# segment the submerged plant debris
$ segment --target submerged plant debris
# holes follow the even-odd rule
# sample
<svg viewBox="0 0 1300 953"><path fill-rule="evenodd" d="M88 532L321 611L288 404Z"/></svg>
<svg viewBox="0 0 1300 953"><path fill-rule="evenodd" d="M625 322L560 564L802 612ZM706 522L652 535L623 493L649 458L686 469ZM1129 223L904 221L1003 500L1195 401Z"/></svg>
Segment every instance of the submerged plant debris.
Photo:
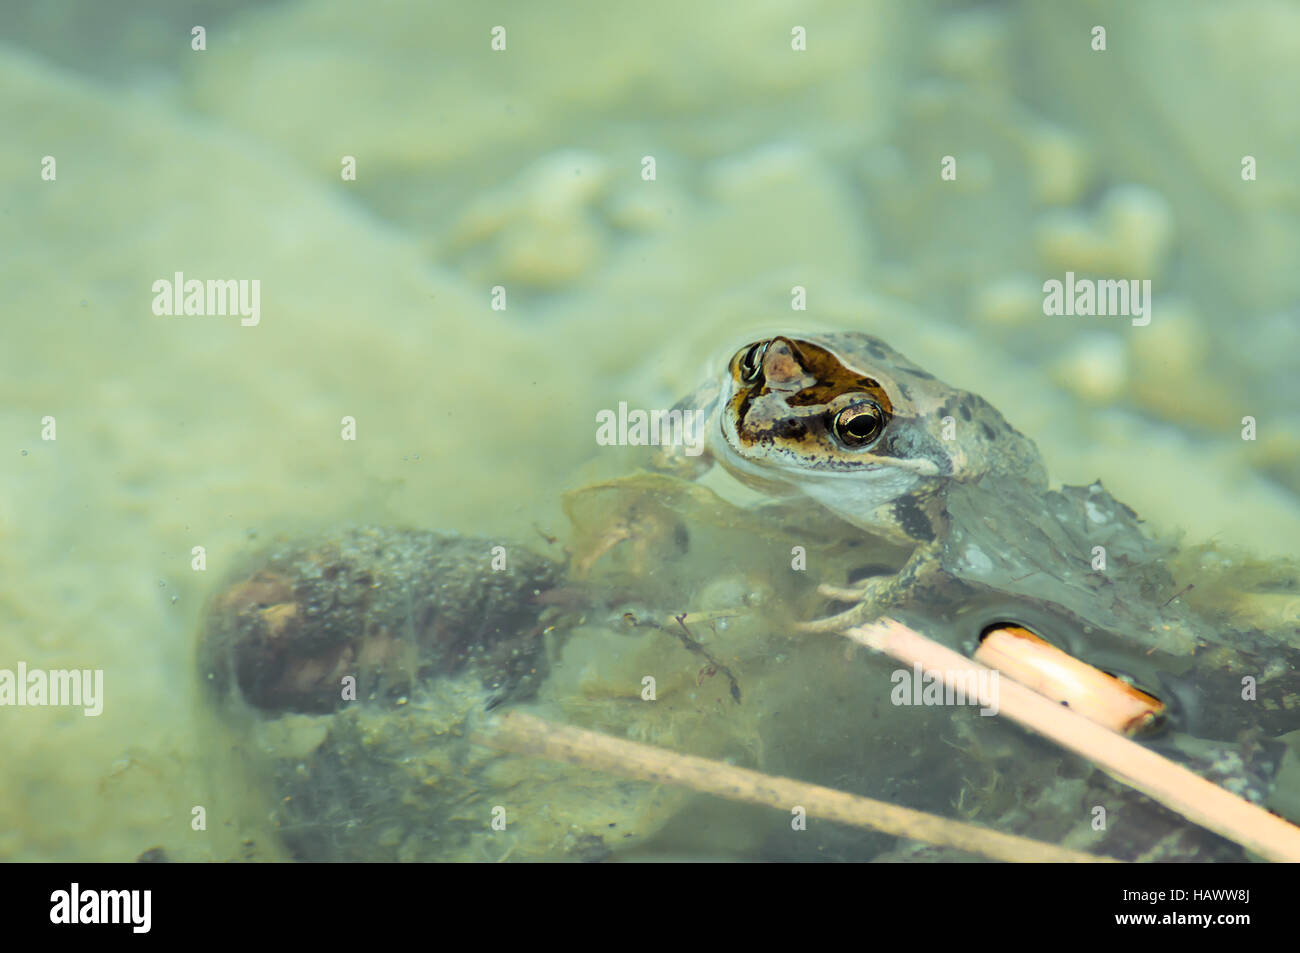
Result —
<svg viewBox="0 0 1300 953"><path fill-rule="evenodd" d="M956 852L899 843L886 836L823 824L792 840L787 822L769 812L480 748L467 740L478 721L499 705L530 704L560 720L896 802L1052 842L1131 860L1241 860L1242 848L1193 826L1074 757L972 708L921 708L892 704L897 666L824 634L795 634L791 616L813 617L825 603L809 574L789 572L790 540L798 521L779 506L738 508L704 487L658 474L639 474L574 490L565 500L573 524L564 565L507 543L508 571L492 570L493 540L372 528L281 545L258 557L215 597L200 647L201 671L227 732L254 763L276 836L290 857L306 860L601 860L654 846L671 851L681 810L714 812L719 820L692 849L719 856L778 859L911 860L962 859ZM1227 606L1216 620L1220 637L1179 654L1135 641L1124 671L1158 686L1177 711L1171 728L1145 742L1244 796L1287 813L1300 804L1300 761L1284 735L1300 710L1293 660L1293 629L1257 607L1253 617ZM1157 578L1153 594L1178 591L1173 579L1192 573L1200 593L1283 588L1286 572L1153 542L1170 575ZM1030 593L981 600L968 581L952 581L951 597L903 609L912 625L960 643L972 606L1046 625ZM855 533L838 534L832 520L809 550L819 574L851 576L863 565L896 563L898 554ZM1240 673L1254 672L1271 704L1241 714ZM1094 488L1064 488L1060 505L1101 505L1110 499ZM341 701L338 683L345 673L357 676L357 696ZM1091 824L1096 805L1105 805L1109 823L1100 831ZM658 694L646 700L643 678L654 677ZM498 808L508 822L501 832L490 824ZM1117 520L1133 515L1115 503Z"/></svg>

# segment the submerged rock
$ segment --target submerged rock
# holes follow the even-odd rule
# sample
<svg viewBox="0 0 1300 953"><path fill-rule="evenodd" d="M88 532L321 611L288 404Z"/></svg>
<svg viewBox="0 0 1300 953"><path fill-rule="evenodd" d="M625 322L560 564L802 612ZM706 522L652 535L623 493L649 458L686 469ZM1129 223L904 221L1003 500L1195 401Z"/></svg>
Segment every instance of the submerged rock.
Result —
<svg viewBox="0 0 1300 953"><path fill-rule="evenodd" d="M502 546L497 541L410 530L363 527L335 537L288 543L266 554L214 598L198 651L201 676L220 697L236 696L265 713L324 713L338 710L350 700L400 695L422 679L470 671L489 692L525 694L535 683L544 659L540 653L539 595L554 585L560 566L519 546Z"/></svg>

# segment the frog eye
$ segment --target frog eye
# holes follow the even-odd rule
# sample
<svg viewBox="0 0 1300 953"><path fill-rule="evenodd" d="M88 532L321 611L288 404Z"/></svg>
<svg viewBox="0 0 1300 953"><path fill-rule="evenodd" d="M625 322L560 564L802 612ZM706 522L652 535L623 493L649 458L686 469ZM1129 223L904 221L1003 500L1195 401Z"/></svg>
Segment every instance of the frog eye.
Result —
<svg viewBox="0 0 1300 953"><path fill-rule="evenodd" d="M740 355L738 363L738 369L742 382L750 383L758 379L762 370L762 360L770 342L762 341L753 344Z"/></svg>
<svg viewBox="0 0 1300 953"><path fill-rule="evenodd" d="M865 447L877 438L883 429L884 419L880 406L871 401L862 401L839 411L832 420L831 430L837 441L847 448L854 449Z"/></svg>

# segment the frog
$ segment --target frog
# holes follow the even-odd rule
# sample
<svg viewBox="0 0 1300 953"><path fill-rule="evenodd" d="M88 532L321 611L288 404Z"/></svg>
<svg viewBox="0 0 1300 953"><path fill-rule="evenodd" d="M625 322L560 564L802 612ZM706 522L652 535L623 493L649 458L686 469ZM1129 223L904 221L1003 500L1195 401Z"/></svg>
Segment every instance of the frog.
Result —
<svg viewBox="0 0 1300 953"><path fill-rule="evenodd" d="M688 465L693 479L717 464L744 484L770 496L815 505L853 527L909 553L897 571L846 584L823 580L818 592L849 607L826 617L799 622L802 631L840 631L875 620L892 608L920 607L935 620L950 622L971 612L996 615L1057 634L1063 648L1096 656L1120 653L1135 668L1134 653L1190 654L1204 634L1173 596L1178 590L1166 566L1174 547L1147 534L1135 512L1117 500L1099 483L1050 489L1047 468L1037 445L980 395L945 383L877 337L862 331L776 335L747 343L734 352L723 369L677 405L706 411L706 450L692 461L664 456L662 469Z"/></svg>
<svg viewBox="0 0 1300 953"><path fill-rule="evenodd" d="M1148 744L1210 776L1230 762L1234 785L1262 802L1281 756L1278 741L1261 748L1257 738L1292 730L1294 717L1240 704L1238 679L1221 673L1260 670L1269 663L1300 671L1300 647L1271 635L1210 621L1180 596L1190 589L1174 578L1180 540L1156 534L1097 480L1087 485L1053 487L1039 447L982 397L944 382L872 334L852 332L776 334L741 345L721 369L677 406L705 410L705 452L689 460L672 447L662 452L658 468L696 480L717 465L741 482L802 511L832 513L845 528L901 547L906 554L898 568L847 584L822 580L818 593L849 608L796 624L804 632L842 632L889 615L970 656L986 634L1009 625L1025 629L1075 658L1160 699L1166 710Z"/></svg>

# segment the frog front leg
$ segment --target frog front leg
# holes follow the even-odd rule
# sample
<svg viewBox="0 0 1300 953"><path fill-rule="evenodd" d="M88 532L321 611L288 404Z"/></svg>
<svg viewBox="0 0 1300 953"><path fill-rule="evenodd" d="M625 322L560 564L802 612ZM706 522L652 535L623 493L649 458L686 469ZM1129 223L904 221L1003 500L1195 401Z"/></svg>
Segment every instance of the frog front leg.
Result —
<svg viewBox="0 0 1300 953"><path fill-rule="evenodd" d="M941 570L942 541L935 540L918 545L897 573L889 576L873 577L858 587L840 587L823 584L817 588L820 593L838 601L855 603L852 608L832 616L797 624L797 630L808 632L837 632L874 621L892 606L907 601L918 585L932 578Z"/></svg>

